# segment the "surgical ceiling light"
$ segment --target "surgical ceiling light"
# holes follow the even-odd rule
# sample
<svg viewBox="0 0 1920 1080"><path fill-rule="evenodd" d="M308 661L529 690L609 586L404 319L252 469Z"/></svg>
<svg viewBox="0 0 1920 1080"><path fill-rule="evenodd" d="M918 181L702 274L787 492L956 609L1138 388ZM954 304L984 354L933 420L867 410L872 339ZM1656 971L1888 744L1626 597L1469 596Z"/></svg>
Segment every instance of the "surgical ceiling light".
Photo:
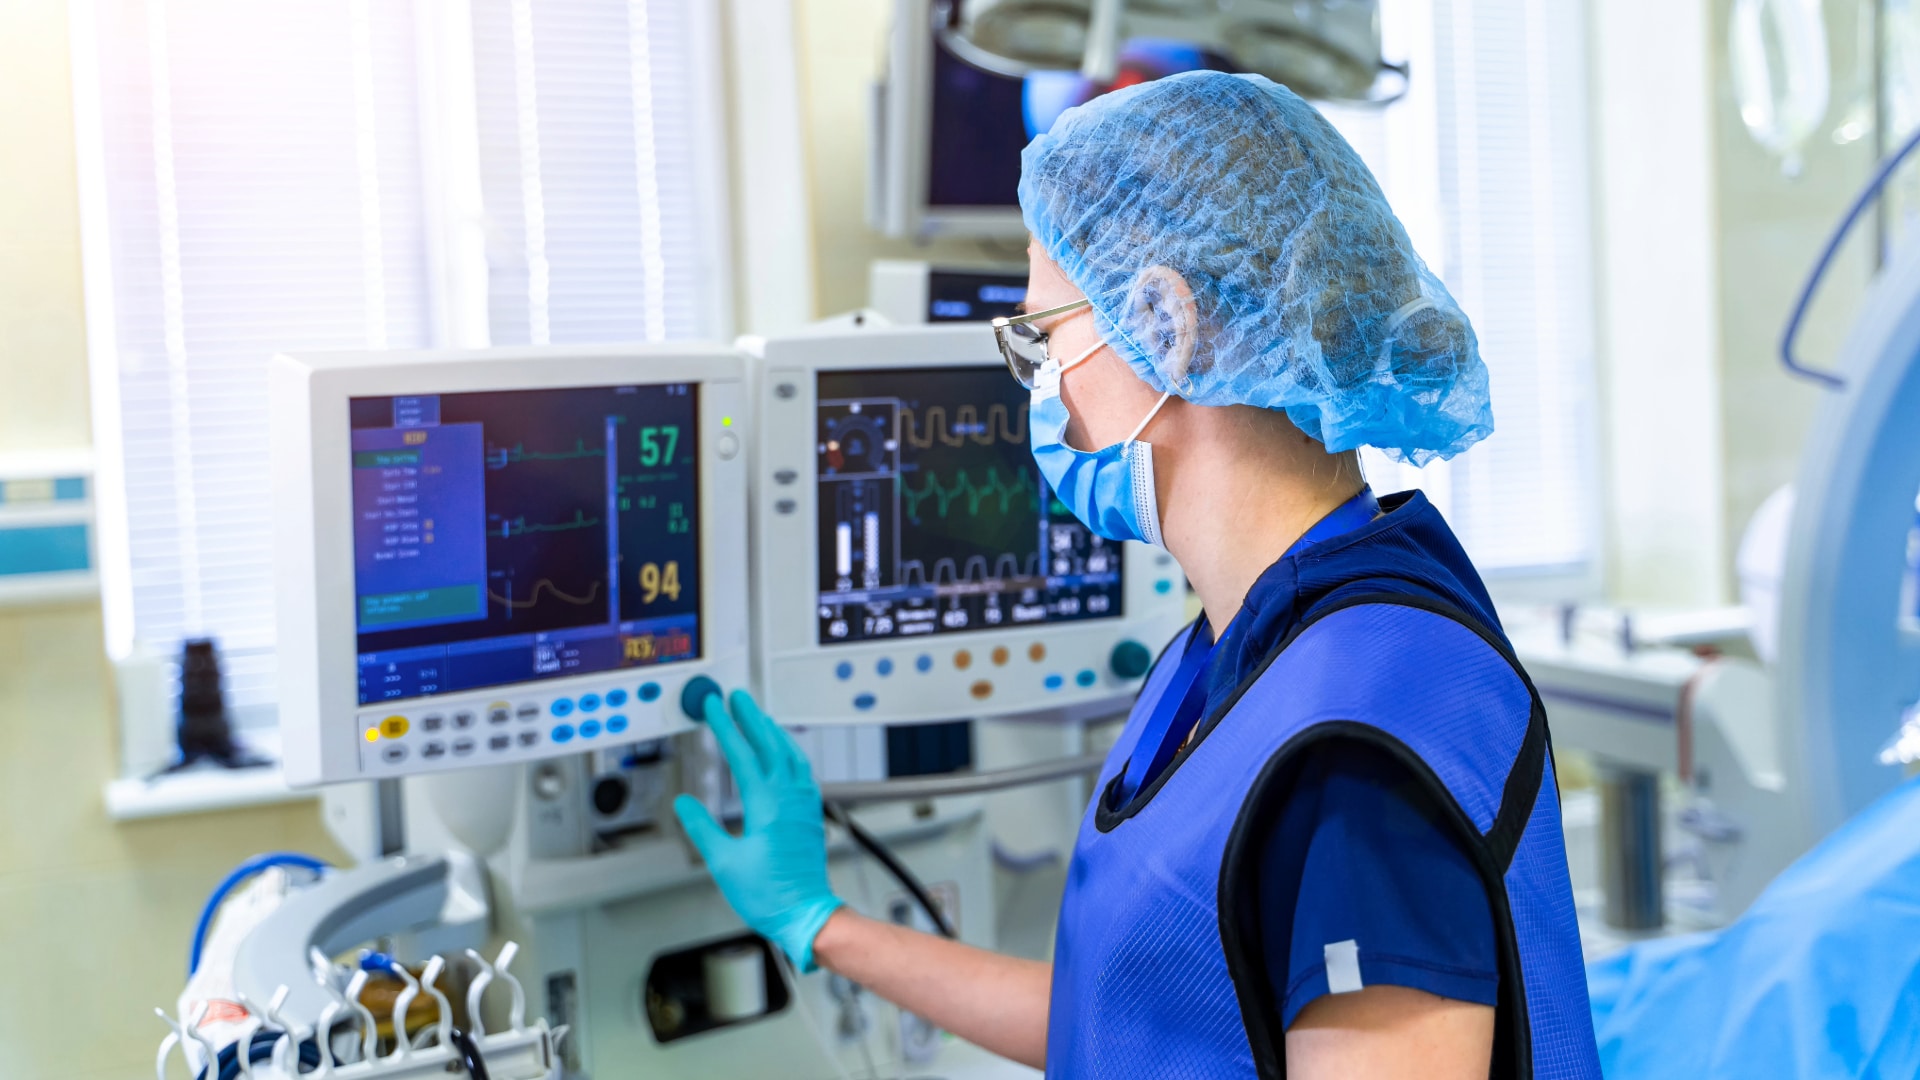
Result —
<svg viewBox="0 0 1920 1080"><path fill-rule="evenodd" d="M1381 103L1405 93L1406 68L1382 59L1377 0L938 0L933 9L935 28L948 48L976 67L1016 78L1042 71L1077 70L1094 82L1111 82L1117 73L1121 45L1128 40L1146 38L1186 42L1223 57L1235 69L1264 75L1311 99Z"/></svg>

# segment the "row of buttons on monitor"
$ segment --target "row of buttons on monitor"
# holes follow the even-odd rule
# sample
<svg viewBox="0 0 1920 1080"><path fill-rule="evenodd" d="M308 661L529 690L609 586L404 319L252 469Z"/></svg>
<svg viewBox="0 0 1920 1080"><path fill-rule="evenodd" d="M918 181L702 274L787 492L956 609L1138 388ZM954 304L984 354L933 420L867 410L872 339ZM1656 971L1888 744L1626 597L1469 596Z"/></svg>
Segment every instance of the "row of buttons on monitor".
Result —
<svg viewBox="0 0 1920 1080"><path fill-rule="evenodd" d="M1141 678L1151 666L1153 654L1143 645L1130 639L1117 642L1109 658L1109 667L1114 676L1124 681ZM968 689L973 699L984 700L994 693L994 684L987 680L977 680ZM1079 670L1072 679L1081 688L1092 688L1100 678L1093 668ZM853 707L860 711L872 710L878 702L875 694L862 692L853 698ZM1048 691L1058 691L1066 685L1066 676L1054 672L1045 676L1043 684ZM972 664L971 652L961 648L954 655L955 668L964 670ZM1035 642L1026 650L1030 659L1038 663L1046 658L1046 650L1043 644ZM1010 657L1005 646L996 646L990 655L994 665L1004 665ZM836 675L842 680L850 679L854 673L853 664L843 660L836 667ZM892 661L881 657L874 670L883 677L892 673ZM934 664L930 656L923 654L916 659L915 666L921 672L929 671Z"/></svg>
<svg viewBox="0 0 1920 1080"><path fill-rule="evenodd" d="M978 680L969 686L969 692L973 698L984 701L994 693L994 684L988 680ZM853 698L853 706L856 710L863 711L871 710L877 703L877 697L871 693L860 693ZM1092 669L1083 669L1074 676L1074 682L1081 687L1091 687L1097 682L1098 676ZM1062 674L1048 674L1042 682L1048 691L1057 691L1064 687L1066 680Z"/></svg>
<svg viewBox="0 0 1920 1080"><path fill-rule="evenodd" d="M434 761L450 755L457 758L471 756L480 747L477 739L470 736L459 736L449 742L436 739L429 739L420 744L420 755L423 760ZM511 749L516 741L523 747L532 747L540 742L542 733L538 729L521 731L516 734L496 734L486 738L486 748L491 752L502 752ZM397 765L406 761L411 752L408 744L395 742L384 746L380 752L381 760L390 765Z"/></svg>
<svg viewBox="0 0 1920 1080"><path fill-rule="evenodd" d="M532 704L522 704L516 708L503 703L496 703L487 709L489 723L497 725L507 723L514 715L524 722L536 719L540 714L539 706ZM382 739L399 739L407 735L412 728L412 722L405 716L395 715L384 718L376 727L368 729L367 738L370 743ZM446 728L448 717L435 713L421 717L418 724L422 732L430 734L437 733ZM468 709L451 713L451 722L453 730L467 730L476 724L476 714Z"/></svg>
<svg viewBox="0 0 1920 1080"><path fill-rule="evenodd" d="M955 651L952 661L956 670L967 670L974 664L972 651L963 648ZM1005 666L1012 657L1006 646L995 646L988 655L994 666ZM893 659L881 656L875 663L874 670L877 675L884 677L890 676L895 668ZM1030 660L1037 663L1045 660L1047 653L1044 643L1035 642L1029 645L1026 651ZM835 668L836 677L843 681L852 679L855 673L855 667L851 661L841 661ZM933 657L927 654L921 654L914 659L915 670L922 673L930 672L936 664Z"/></svg>
<svg viewBox="0 0 1920 1080"><path fill-rule="evenodd" d="M581 721L576 728L569 724L559 724L552 729L551 736L556 743L565 743L571 741L577 734L582 740L595 738L604 731L610 735L619 735L628 730L629 724L627 717L617 714L607 718L603 726L600 721L591 719Z"/></svg>
<svg viewBox="0 0 1920 1080"><path fill-rule="evenodd" d="M618 709L628 702L628 693L620 688L608 692L603 696L591 693L582 695L577 699L562 698L554 701L549 708L554 717L565 717L577 710L584 713L594 713L604 705L611 709ZM635 695L640 702L650 703L661 697L662 689L658 683L648 682L638 688Z"/></svg>

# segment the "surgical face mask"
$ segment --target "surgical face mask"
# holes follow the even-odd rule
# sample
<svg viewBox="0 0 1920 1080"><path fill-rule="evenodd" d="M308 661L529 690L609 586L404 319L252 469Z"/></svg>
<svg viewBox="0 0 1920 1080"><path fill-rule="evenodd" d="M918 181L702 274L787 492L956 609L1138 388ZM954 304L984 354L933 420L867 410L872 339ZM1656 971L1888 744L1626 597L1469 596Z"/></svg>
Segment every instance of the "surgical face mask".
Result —
<svg viewBox="0 0 1920 1080"><path fill-rule="evenodd" d="M1066 364L1050 363L1038 369L1031 392L1029 426L1035 463L1059 499L1095 534L1113 541L1136 540L1163 547L1150 444L1137 438L1172 394L1166 392L1124 441L1093 452L1076 450L1064 442L1070 416L1059 394L1062 376L1104 346L1100 342Z"/></svg>

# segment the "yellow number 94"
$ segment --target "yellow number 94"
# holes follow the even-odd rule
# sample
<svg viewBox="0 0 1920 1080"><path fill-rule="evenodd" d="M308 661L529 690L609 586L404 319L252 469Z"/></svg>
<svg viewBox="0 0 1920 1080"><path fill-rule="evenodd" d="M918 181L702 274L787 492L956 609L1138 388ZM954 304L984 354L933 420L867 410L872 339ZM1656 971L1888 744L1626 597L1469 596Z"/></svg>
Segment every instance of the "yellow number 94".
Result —
<svg viewBox="0 0 1920 1080"><path fill-rule="evenodd" d="M669 561L662 565L650 562L643 564L639 571L639 583L642 593L642 603L652 604L663 594L671 601L677 602L681 590L677 561Z"/></svg>

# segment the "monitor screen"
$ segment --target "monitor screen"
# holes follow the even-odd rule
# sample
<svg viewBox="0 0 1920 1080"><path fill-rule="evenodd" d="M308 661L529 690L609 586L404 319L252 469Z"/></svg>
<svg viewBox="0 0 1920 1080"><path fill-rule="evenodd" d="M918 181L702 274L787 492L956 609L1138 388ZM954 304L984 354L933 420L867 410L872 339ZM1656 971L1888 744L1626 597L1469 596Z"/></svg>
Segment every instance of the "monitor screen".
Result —
<svg viewBox="0 0 1920 1080"><path fill-rule="evenodd" d="M1017 207L1022 151L1033 137L1048 130L1062 112L1109 91L1185 71L1233 69L1227 58L1186 43L1156 39L1133 39L1122 45L1115 79L1098 85L1071 71L1040 71L1022 79L983 71L954 54L935 33L933 44L927 202L930 207Z"/></svg>
<svg viewBox="0 0 1920 1080"><path fill-rule="evenodd" d="M1122 616L1122 545L1093 535L1048 491L1032 460L1027 437L1028 394L999 366L820 372L817 377L818 535L818 641L825 644Z"/></svg>
<svg viewBox="0 0 1920 1080"><path fill-rule="evenodd" d="M926 314L928 322L988 321L996 317L1012 317L1020 313L1020 306L1027 294L1027 271L1001 272L929 269L927 276L928 308Z"/></svg>
<svg viewBox="0 0 1920 1080"><path fill-rule="evenodd" d="M682 383L352 399L350 408L359 702L365 704L692 659L701 655L697 385Z"/></svg>

